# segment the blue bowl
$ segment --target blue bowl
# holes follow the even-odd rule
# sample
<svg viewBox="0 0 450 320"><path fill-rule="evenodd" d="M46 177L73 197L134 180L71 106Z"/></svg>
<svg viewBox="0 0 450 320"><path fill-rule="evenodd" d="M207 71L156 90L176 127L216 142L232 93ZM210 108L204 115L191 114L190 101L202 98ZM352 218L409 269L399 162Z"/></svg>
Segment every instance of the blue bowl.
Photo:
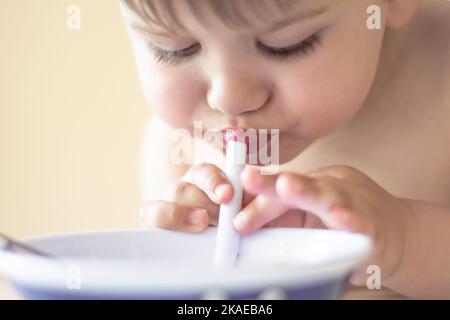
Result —
<svg viewBox="0 0 450 320"><path fill-rule="evenodd" d="M264 299L337 299L344 289L351 273L371 251L371 239L365 235L331 230L288 228L265 228L241 238L240 253L235 267L231 269L214 269L213 261L216 233L216 228L210 228L199 235L159 229L105 231L51 236L29 239L24 242L51 254L51 258L0 250L0 272L11 281L22 296L29 299Z"/></svg>

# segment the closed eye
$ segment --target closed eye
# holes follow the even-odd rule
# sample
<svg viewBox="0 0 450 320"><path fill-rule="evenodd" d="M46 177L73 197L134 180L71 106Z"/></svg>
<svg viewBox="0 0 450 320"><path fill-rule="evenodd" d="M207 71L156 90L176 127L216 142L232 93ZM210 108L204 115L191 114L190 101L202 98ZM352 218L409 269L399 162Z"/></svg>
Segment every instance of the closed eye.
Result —
<svg viewBox="0 0 450 320"><path fill-rule="evenodd" d="M149 48L155 56L157 62L176 64L174 65L181 63L185 59L193 55L198 52L201 47L200 43L196 43L188 47L178 50L169 50L158 47L151 44L148 45Z"/></svg>
<svg viewBox="0 0 450 320"><path fill-rule="evenodd" d="M315 34L300 42L287 47L277 48L268 46L260 42L256 42L256 46L260 52L272 58L285 59L297 56L300 54L305 54L316 50L316 45L320 44L318 37Z"/></svg>
<svg viewBox="0 0 450 320"><path fill-rule="evenodd" d="M259 51L270 58L284 60L308 53L316 50L316 45L320 44L318 37L314 34L306 39L291 46L278 48L268 46L260 42L256 42L256 46ZM148 43L148 47L154 55L157 62L166 63L176 65L193 56L201 49L201 45L198 42L188 47L178 50L169 50L158 47Z"/></svg>

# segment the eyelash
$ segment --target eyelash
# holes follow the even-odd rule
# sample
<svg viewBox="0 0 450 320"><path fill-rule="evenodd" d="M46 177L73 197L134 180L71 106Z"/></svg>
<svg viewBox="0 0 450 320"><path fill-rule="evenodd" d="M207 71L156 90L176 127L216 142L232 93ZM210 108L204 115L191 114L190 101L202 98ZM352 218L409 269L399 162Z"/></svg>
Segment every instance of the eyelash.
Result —
<svg viewBox="0 0 450 320"><path fill-rule="evenodd" d="M288 47L282 48L274 48L268 47L261 43L257 43L257 47L261 53L269 57L281 60L285 60L307 54L315 51L317 45L320 45L319 39L317 35L313 35L298 43Z"/></svg>
<svg viewBox="0 0 450 320"><path fill-rule="evenodd" d="M270 58L281 60L285 60L307 54L316 50L316 46L321 44L317 36L318 35L313 35L299 43L285 48L271 48L259 42L256 43L256 46L259 51ZM147 45L154 55L157 62L177 65L196 54L201 47L199 43L193 45L179 50L168 50L157 47L151 44Z"/></svg>
<svg viewBox="0 0 450 320"><path fill-rule="evenodd" d="M173 51L160 48L153 45L149 43L149 48L155 55L156 61L162 63L168 63L176 65L181 63L186 59L194 55L201 46L199 43L194 44L194 45L178 50Z"/></svg>

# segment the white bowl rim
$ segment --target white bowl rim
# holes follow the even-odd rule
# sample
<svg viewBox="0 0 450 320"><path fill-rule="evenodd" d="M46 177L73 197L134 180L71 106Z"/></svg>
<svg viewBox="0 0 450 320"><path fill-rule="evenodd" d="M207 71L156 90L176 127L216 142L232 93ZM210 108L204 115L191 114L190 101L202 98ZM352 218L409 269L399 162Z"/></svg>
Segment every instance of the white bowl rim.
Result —
<svg viewBox="0 0 450 320"><path fill-rule="evenodd" d="M144 281L142 277L144 270L151 270L151 266L138 262L127 262L122 259L90 259L64 258L58 261L63 263L57 265L51 260L44 258L32 256L23 256L12 253L0 251L0 269L2 258L23 265L34 265L43 270L52 270L57 273L71 265L79 265L82 270L87 270L90 275L84 289L90 292L104 292L119 289L121 294L164 294L173 295L182 293L201 292L206 288L217 287L230 292L253 291L275 286L289 287L294 286L306 286L339 278L343 278L369 254L372 240L366 235L326 229L272 228L265 228L260 231L266 233L287 232L298 232L319 234L325 232L329 235L333 233L349 236L360 242L359 250L330 265L319 265L313 268L302 269L290 268L283 269L283 275L273 274L273 269L262 270L261 275L257 275L251 281L241 276L252 276L245 272L239 277L228 274L228 277L222 278L211 272L211 277L197 278L195 284L186 277L176 276L167 281L160 277L151 277ZM25 273L23 268L6 268L7 276L14 282L24 286L45 289L54 289L61 288L61 279L52 279L52 273L48 273L41 278L32 273ZM56 241L61 238L96 235L107 235L148 232L148 229L114 229L108 230L74 232L33 237L28 238L23 241L30 244L41 241ZM126 278L113 281L106 281L99 276L105 271L105 263L112 265L112 269L126 275ZM166 274L171 271L170 268L165 270L158 268L154 269L161 274ZM153 232L178 232L162 229L153 229ZM129 272L130 267L140 272Z"/></svg>

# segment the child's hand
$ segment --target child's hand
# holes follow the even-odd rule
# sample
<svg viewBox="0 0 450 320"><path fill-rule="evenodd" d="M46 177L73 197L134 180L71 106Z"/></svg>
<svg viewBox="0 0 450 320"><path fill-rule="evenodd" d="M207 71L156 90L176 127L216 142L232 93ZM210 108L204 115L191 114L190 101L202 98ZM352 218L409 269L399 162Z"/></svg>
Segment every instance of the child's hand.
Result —
<svg viewBox="0 0 450 320"><path fill-rule="evenodd" d="M190 232L201 232L210 225L217 225L220 205L228 202L233 197L233 187L221 170L213 164L203 164L193 166L162 200L153 200L146 203L141 210L140 217L143 225L147 227L155 227ZM252 202L255 197L253 194L244 191L243 198L243 207L250 203L252 208L260 207L259 212L267 212L272 215L276 210L285 214L275 219L271 218L265 226L286 226L299 227L318 225L323 226L315 216L310 216L306 220L304 213L297 210L289 210L288 206L282 205L278 200L267 197L259 197L257 201Z"/></svg>
<svg viewBox="0 0 450 320"><path fill-rule="evenodd" d="M258 170L247 167L241 177L245 190L256 195L255 199L241 210L233 222L237 231L242 234L250 232L285 213L287 208L291 210L296 209L305 216L305 211L320 216L327 227L368 234L374 239L374 249L370 258L366 263L379 265L384 280L394 272L398 265L402 254L404 237L404 222L410 209L404 200L393 196L384 190L366 175L352 168L344 166L334 166L319 169L302 175L294 173L282 173L278 175L261 175ZM364 284L367 276L364 265L352 280L356 284ZM260 204L269 202L269 198L283 205L279 207L268 207Z"/></svg>
<svg viewBox="0 0 450 320"><path fill-rule="evenodd" d="M210 225L217 225L219 210L220 205L229 201L233 195L233 187L224 174L219 168L212 164L205 164L193 166L166 196L164 200L160 200L150 201L146 203L141 211L141 221L146 226L163 228L191 232L198 232L202 231ZM243 199L244 203L248 202L254 197L246 192Z"/></svg>

